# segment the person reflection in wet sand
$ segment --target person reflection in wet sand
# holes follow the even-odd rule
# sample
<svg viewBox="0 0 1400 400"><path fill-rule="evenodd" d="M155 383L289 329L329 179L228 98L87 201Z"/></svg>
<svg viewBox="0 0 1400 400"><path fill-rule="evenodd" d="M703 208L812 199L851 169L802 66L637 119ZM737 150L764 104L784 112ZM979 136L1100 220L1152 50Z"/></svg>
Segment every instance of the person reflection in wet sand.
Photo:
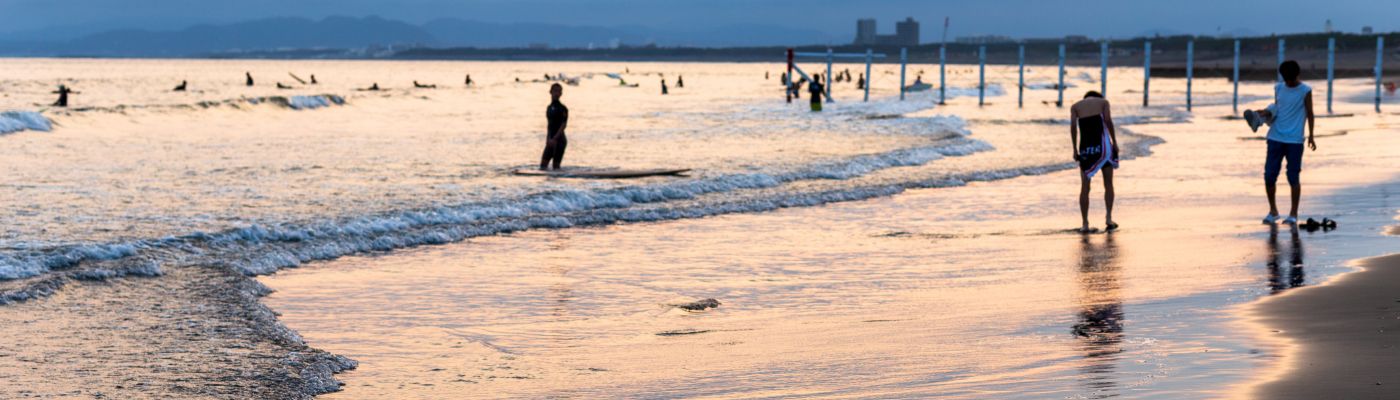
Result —
<svg viewBox="0 0 1400 400"><path fill-rule="evenodd" d="M1287 272L1283 271L1282 261L1283 253L1279 243L1279 226L1270 226L1270 232L1268 246L1268 286L1272 295L1291 288L1303 286L1305 281L1303 245L1299 235L1299 231L1295 228L1289 229L1291 236L1291 241L1289 249L1289 266Z"/></svg>
<svg viewBox="0 0 1400 400"><path fill-rule="evenodd" d="M1105 236L1102 244L1095 244L1090 236L1086 236L1081 239L1078 270L1078 317L1071 331L1079 340L1085 361L1083 369L1087 388L1095 392L1102 392L1116 389L1117 384L1113 374L1123 339L1123 322L1124 318L1121 277L1121 269L1117 262L1118 250L1112 234Z"/></svg>

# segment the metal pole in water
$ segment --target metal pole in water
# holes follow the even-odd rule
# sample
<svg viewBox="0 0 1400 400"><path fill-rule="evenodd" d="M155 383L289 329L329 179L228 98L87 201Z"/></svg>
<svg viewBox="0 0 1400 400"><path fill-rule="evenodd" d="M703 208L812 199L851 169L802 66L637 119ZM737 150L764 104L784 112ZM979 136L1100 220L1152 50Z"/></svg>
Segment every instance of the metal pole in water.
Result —
<svg viewBox="0 0 1400 400"><path fill-rule="evenodd" d="M1189 113L1192 108L1192 94L1193 74L1194 52L1194 41L1188 41L1187 46L1186 75L1186 109Z"/></svg>
<svg viewBox="0 0 1400 400"><path fill-rule="evenodd" d="M871 64L873 61L873 49L867 49L866 60L866 66L865 77L866 79L864 87L864 97L863 101L868 102L870 89L873 81L873 77L871 74Z"/></svg>
<svg viewBox="0 0 1400 400"><path fill-rule="evenodd" d="M1278 41L1278 65L1280 65L1284 62L1285 58L1285 39L1280 38ZM1282 84L1283 80L1281 74L1277 74L1277 81Z"/></svg>
<svg viewBox="0 0 1400 400"><path fill-rule="evenodd" d="M1107 74L1108 52L1108 41L1101 42L1101 89L1100 93L1106 98L1108 94L1106 89L1107 85Z"/></svg>
<svg viewBox="0 0 1400 400"><path fill-rule="evenodd" d="M1327 113L1332 115L1333 111L1332 102L1333 104L1333 84L1334 76L1335 54L1335 38L1329 38L1328 43L1327 86Z"/></svg>
<svg viewBox="0 0 1400 400"><path fill-rule="evenodd" d="M1381 83L1383 72L1384 36L1377 36L1377 47L1375 71L1375 111L1380 113L1381 98Z"/></svg>
<svg viewBox="0 0 1400 400"><path fill-rule="evenodd" d="M1233 74L1232 77L1234 87L1232 101L1233 112L1237 114L1238 112L1238 101L1239 79L1240 49L1240 40L1234 40Z"/></svg>
<svg viewBox="0 0 1400 400"><path fill-rule="evenodd" d="M1018 84L1018 108L1023 107L1023 102L1025 85L1024 80L1024 73L1025 49L1023 44L1018 47L1018 63L1019 67Z"/></svg>
<svg viewBox="0 0 1400 400"><path fill-rule="evenodd" d="M900 79L900 99L902 102L905 98L906 71L907 61L907 48L901 48L900 58L901 62Z"/></svg>
<svg viewBox="0 0 1400 400"><path fill-rule="evenodd" d="M1065 86L1064 82L1065 74L1065 68L1066 48L1064 44L1059 44L1059 70L1058 75L1059 77L1057 91L1058 89L1057 107L1062 107L1063 103Z"/></svg>
<svg viewBox="0 0 1400 400"><path fill-rule="evenodd" d="M979 86L978 84L979 92L979 106L984 105L985 89L985 72L986 50L986 46L984 45L979 47Z"/></svg>
<svg viewBox="0 0 1400 400"><path fill-rule="evenodd" d="M1143 106L1146 107L1149 105L1149 93L1150 81L1151 57L1152 47L1150 41L1144 41L1144 78L1143 101Z"/></svg>
<svg viewBox="0 0 1400 400"><path fill-rule="evenodd" d="M939 71L940 75L939 98L939 105L945 104L946 88L945 69L946 49L946 45L941 45L939 51Z"/></svg>
<svg viewBox="0 0 1400 400"><path fill-rule="evenodd" d="M832 66L834 57L832 48L828 48L827 57L827 66L825 78L826 79L825 90L826 101L829 103L833 101L831 97L831 91L833 86L832 71Z"/></svg>

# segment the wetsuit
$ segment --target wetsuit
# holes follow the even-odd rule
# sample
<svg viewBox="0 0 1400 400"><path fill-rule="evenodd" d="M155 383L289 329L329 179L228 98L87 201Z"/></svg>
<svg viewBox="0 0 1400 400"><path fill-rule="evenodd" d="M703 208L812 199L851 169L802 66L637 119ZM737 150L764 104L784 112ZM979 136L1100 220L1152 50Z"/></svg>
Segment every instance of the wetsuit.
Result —
<svg viewBox="0 0 1400 400"><path fill-rule="evenodd" d="M1118 164L1117 155L1112 153L1113 146L1112 139L1101 115L1092 116L1079 118L1078 123L1080 135L1078 146L1078 160L1081 171L1086 177L1091 178L1102 168L1116 168Z"/></svg>
<svg viewBox="0 0 1400 400"><path fill-rule="evenodd" d="M824 95L824 84L815 81L809 86L810 100L810 105L811 111L822 111L822 99Z"/></svg>
<svg viewBox="0 0 1400 400"><path fill-rule="evenodd" d="M54 104L54 106L61 107L68 107L68 96L71 90L65 87L61 87L57 92L59 96L58 100Z"/></svg>
<svg viewBox="0 0 1400 400"><path fill-rule="evenodd" d="M248 87L254 86L254 81L250 73L245 73L246 79L246 86L250 86Z"/></svg>
<svg viewBox="0 0 1400 400"><path fill-rule="evenodd" d="M540 165L540 170L547 170L552 161L552 166L556 171L560 168L567 144L567 139L563 131L567 124L568 118L568 108L556 99L547 108L546 114L547 118L547 143L543 153Z"/></svg>

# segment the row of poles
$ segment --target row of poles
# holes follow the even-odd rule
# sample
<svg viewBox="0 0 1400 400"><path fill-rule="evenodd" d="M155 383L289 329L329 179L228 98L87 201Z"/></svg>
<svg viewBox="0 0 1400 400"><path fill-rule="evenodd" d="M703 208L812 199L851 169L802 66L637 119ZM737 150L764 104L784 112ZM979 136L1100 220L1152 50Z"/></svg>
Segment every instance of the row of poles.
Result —
<svg viewBox="0 0 1400 400"><path fill-rule="evenodd" d="M828 49L827 53L797 53L804 56L825 56L827 61L827 77L831 76L833 59L838 57L851 58L863 57L866 62L866 83L864 87L864 101L868 101L871 76L871 65L875 58L884 58L885 54L877 54L868 48L865 54L837 54ZM1384 54L1384 37L1377 37L1376 50L1376 62L1374 67L1375 87L1374 105L1376 113L1380 111ZM1327 112L1332 114L1336 43L1335 38L1328 38L1327 85ZM1194 41L1188 41L1186 49L1186 108L1189 112L1192 107L1192 90L1194 75ZM1235 40L1233 44L1233 92L1232 107L1237 114L1239 106L1239 85L1241 40ZM1149 106L1150 93L1152 41L1144 41L1144 67L1143 106ZM1057 105L1064 105L1066 48L1064 43L1058 46L1058 64ZM979 72L978 95L978 106L985 105L986 75L986 45L978 47ZM1018 107L1024 107L1025 75L1025 45L1018 45ZM946 46L939 46L939 104L946 104ZM1107 95L1109 43L1103 41L1100 45L1101 60L1100 83L1100 93ZM906 47L900 50L900 100L905 100L908 52ZM1285 60L1285 39L1278 39L1278 60L1280 64ZM828 84L827 89L828 99L831 92ZM1283 81L1280 75L1277 80Z"/></svg>

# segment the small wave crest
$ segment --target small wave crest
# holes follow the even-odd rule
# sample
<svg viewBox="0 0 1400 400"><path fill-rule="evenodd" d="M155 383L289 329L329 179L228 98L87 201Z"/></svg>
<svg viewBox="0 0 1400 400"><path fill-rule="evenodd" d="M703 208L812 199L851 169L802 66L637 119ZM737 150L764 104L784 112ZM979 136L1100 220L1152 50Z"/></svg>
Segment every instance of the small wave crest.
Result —
<svg viewBox="0 0 1400 400"><path fill-rule="evenodd" d="M50 120L37 112L29 111L5 111L0 113L0 134L8 134L26 130L41 131L46 132L52 130L52 124Z"/></svg>

